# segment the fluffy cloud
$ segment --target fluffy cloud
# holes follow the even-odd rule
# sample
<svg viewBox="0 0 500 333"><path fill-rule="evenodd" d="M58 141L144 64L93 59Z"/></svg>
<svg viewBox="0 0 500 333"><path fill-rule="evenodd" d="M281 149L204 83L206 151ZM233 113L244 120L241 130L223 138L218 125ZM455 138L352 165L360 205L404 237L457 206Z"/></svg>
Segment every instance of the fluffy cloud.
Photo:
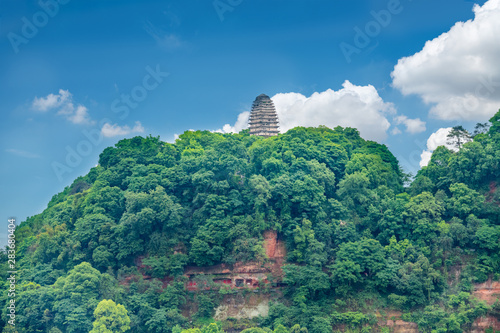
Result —
<svg viewBox="0 0 500 333"><path fill-rule="evenodd" d="M66 90L60 89L59 94L53 95L55 94L50 94L45 97L37 98L36 96L32 104L33 109L44 112L61 106L68 101L72 100L72 95Z"/></svg>
<svg viewBox="0 0 500 333"><path fill-rule="evenodd" d="M387 131L391 125L386 116L395 113L394 106L390 103L384 102L374 87L370 85L366 86L357 86L345 80L342 89L336 91L329 89L323 92L317 92L308 97L298 93L280 93L272 97L278 114L281 132L285 132L291 128L298 126L315 126L324 125L332 128L338 126L358 128L363 137L367 139L381 141L387 137ZM238 120L234 126L227 124L223 127L223 132L236 132L247 127L248 123L249 112L244 112L239 115Z"/></svg>
<svg viewBox="0 0 500 333"><path fill-rule="evenodd" d="M398 125L402 124L406 126L406 131L412 134L423 132L426 130L426 124L425 122L420 120L420 118L412 119L408 118L407 116L402 115L395 117L395 121ZM396 129L392 132L394 133L395 131L397 135L398 134L402 132L397 133Z"/></svg>
<svg viewBox="0 0 500 333"><path fill-rule="evenodd" d="M122 126L117 125L119 124L113 124L105 123L102 128L101 132L104 137L108 137L123 136L133 133L142 133L144 132L144 128L140 122L136 120L134 128L130 128L128 125Z"/></svg>
<svg viewBox="0 0 500 333"><path fill-rule="evenodd" d="M229 124L225 124L222 129L217 130L214 132L227 133L237 133L244 129L248 128L248 123L250 112L246 111L239 114L236 123L232 126Z"/></svg>
<svg viewBox="0 0 500 333"><path fill-rule="evenodd" d="M364 138L378 141L385 140L390 124L385 115L396 113L392 103L385 103L372 85L364 86L357 86L345 80L342 89L336 91L329 89L324 92L312 94L309 98L297 93L277 94L272 98L275 104L280 122L280 129L284 132L291 128L298 126L312 126L325 125L329 127L341 126L346 127L354 127L358 129Z"/></svg>
<svg viewBox="0 0 500 333"><path fill-rule="evenodd" d="M74 111L68 118L71 122L78 124L88 123L92 122L89 119L88 113L88 109L84 106L82 105L78 105Z"/></svg>
<svg viewBox="0 0 500 333"><path fill-rule="evenodd" d="M35 97L32 103L32 107L34 110L44 112L57 109L57 114L64 117L69 121L75 124L93 124L93 122L88 114L88 109L84 106L80 104L75 107L72 94L67 90L60 89L58 94L50 94L45 97L40 97L42 98Z"/></svg>
<svg viewBox="0 0 500 333"><path fill-rule="evenodd" d="M466 22L458 22L447 32L432 40L427 42L421 51L411 56L400 59L392 72L393 85L406 95L411 94L420 95L424 102L431 104L430 114L437 118L447 120L459 120L482 121L486 120L494 114L500 107L500 44L498 40L500 33L500 0L489 0L483 6L475 5L473 10L475 14L475 18Z"/></svg>
<svg viewBox="0 0 500 333"><path fill-rule="evenodd" d="M436 148L440 146L444 146L452 150L457 149L453 146L447 144L447 136L453 128L450 127L448 128L441 128L435 132L431 134L427 141L427 150L424 150L421 155L420 167L427 166L431 158L432 153Z"/></svg>

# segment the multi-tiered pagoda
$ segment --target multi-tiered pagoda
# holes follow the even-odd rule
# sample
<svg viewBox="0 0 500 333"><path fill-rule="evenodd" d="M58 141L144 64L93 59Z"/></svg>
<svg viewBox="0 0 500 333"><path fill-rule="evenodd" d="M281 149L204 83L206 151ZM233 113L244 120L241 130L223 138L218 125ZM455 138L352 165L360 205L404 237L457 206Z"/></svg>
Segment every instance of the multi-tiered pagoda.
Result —
<svg viewBox="0 0 500 333"><path fill-rule="evenodd" d="M271 99L265 94L262 94L257 97L253 103L252 109L250 114L249 123L250 135L265 136L263 137L277 136L279 132L278 118L275 107Z"/></svg>

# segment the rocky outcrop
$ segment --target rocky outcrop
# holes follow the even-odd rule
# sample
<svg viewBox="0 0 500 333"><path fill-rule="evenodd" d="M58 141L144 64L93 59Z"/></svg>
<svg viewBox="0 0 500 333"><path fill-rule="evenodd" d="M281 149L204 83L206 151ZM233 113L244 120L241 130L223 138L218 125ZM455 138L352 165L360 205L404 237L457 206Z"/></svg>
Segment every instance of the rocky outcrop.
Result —
<svg viewBox="0 0 500 333"><path fill-rule="evenodd" d="M474 289L473 295L479 299L483 300L491 306L496 300L500 299L500 281L493 281L490 279L482 284L475 284Z"/></svg>
<svg viewBox="0 0 500 333"><path fill-rule="evenodd" d="M387 323L387 327L391 328L391 332L398 333L419 333L418 326L417 324L412 322L407 322L399 319L397 320L388 320Z"/></svg>
<svg viewBox="0 0 500 333"><path fill-rule="evenodd" d="M264 317L268 315L269 309L269 296L263 294L255 295L251 295L246 298L239 294L237 295L226 295L220 305L216 309L214 320L225 320L229 318L242 319L251 319L260 316Z"/></svg>
<svg viewBox="0 0 500 333"><path fill-rule="evenodd" d="M263 233L264 239L264 247L267 255L269 259L280 259L286 257L286 250L285 246L281 240L278 240L278 236L276 231L272 230L269 230Z"/></svg>
<svg viewBox="0 0 500 333"><path fill-rule="evenodd" d="M417 324L412 322L407 322L400 319L402 313L398 311L390 310L383 315L379 313L377 314L378 320L378 327L388 327L390 330L390 332L399 333L417 333L419 332Z"/></svg>
<svg viewBox="0 0 500 333"><path fill-rule="evenodd" d="M481 333L485 332L485 330L489 328L493 328L494 331L500 331L500 321L495 318L491 316L487 316L489 317L482 317L475 320L472 326L472 328L471 333Z"/></svg>
<svg viewBox="0 0 500 333"><path fill-rule="evenodd" d="M276 231L270 230L263 233L264 239L263 245L268 259L264 262L251 261L253 262L237 262L233 265L222 264L206 267L189 266L185 268L184 276L188 277L187 289L191 291L213 289L212 283L223 285L233 288L247 288L254 289L265 286L270 283L269 277L272 277L272 283L269 287L279 287L283 275L282 268L285 260L286 250L284 243L278 239L278 235ZM195 281L202 276L209 276L210 281Z"/></svg>
<svg viewBox="0 0 500 333"><path fill-rule="evenodd" d="M473 295L479 299L484 301L490 305L494 304L496 301L500 299L500 282L489 280L483 283L475 285ZM492 316L485 317L477 318L473 324L471 332L474 333L479 333L484 332L487 328L492 328L496 331L500 331L500 321Z"/></svg>
<svg viewBox="0 0 500 333"><path fill-rule="evenodd" d="M286 253L286 249L285 245L283 241L278 239L278 235L276 231L272 230L268 230L263 233L264 239L263 245L267 256L270 260L268 266L270 269L273 277L278 281L282 280L283 274L282 267L285 262Z"/></svg>

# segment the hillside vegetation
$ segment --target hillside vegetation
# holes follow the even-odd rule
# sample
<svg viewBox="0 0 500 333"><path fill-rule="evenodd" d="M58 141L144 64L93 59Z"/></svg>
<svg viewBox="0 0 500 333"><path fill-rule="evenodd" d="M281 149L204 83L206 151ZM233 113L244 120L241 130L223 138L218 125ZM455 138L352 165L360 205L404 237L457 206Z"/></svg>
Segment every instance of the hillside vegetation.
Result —
<svg viewBox="0 0 500 333"><path fill-rule="evenodd" d="M244 332L294 332L327 333L334 330L372 332L389 330L377 325L377 315L385 311L398 310L403 312L403 319L417 323L422 332L461 332L469 330L475 318L486 315L500 317L500 304L488 305L472 296L474 283L500 279L500 112L478 131L471 142L456 140L458 152L440 146L434 153L428 166L420 170L411 184L387 146L361 139L357 130L350 128L296 128L273 138L250 137L247 130L237 134L187 131L172 145L154 137L125 139L102 152L97 167L52 198L44 212L29 218L18 227L16 233L18 278L16 292L16 330L7 323L7 306L2 307L4 332L125 332L220 332L231 327L257 327ZM211 318L225 291L216 288L191 292L185 289L184 269L188 267L268 261L263 245L263 231L275 230L286 245L287 255L278 297L271 303L268 317L239 322L231 321L210 325ZM455 140L468 134L457 128ZM5 283L1 303L8 302ZM2 267L2 279L6 282L8 268ZM259 292L266 293L270 288L260 288Z"/></svg>

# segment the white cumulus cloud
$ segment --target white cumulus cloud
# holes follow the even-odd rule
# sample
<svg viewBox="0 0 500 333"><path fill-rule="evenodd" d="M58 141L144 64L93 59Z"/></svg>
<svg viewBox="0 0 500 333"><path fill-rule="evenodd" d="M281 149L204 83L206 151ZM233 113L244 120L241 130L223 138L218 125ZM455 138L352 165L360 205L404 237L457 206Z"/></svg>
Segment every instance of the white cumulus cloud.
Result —
<svg viewBox="0 0 500 333"><path fill-rule="evenodd" d="M50 94L45 97L37 98L36 96L32 104L33 109L44 112L61 106L68 101L72 99L72 95L66 90L60 89L58 94Z"/></svg>
<svg viewBox="0 0 500 333"><path fill-rule="evenodd" d="M89 122L88 109L84 106L82 105L78 105L72 114L68 116L68 119L72 122L78 124L88 123Z"/></svg>
<svg viewBox="0 0 500 333"><path fill-rule="evenodd" d="M329 89L323 92L316 92L307 97L299 93L279 93L272 97L279 118L280 132L284 133L295 126L313 127L324 125L331 128L338 126L357 128L363 137L370 140L383 141L387 136L387 131L391 125L386 115L394 115L396 111L392 103L384 102L374 87L370 85L364 86L357 86L348 81L344 81L343 88L336 91ZM240 114L234 126L227 124L223 127L223 132L236 132L248 126L249 111Z"/></svg>
<svg viewBox="0 0 500 333"><path fill-rule="evenodd" d="M123 136L134 133L142 133L144 132L144 128L140 122L136 120L134 128L130 128L128 125L122 126L117 125L119 124L115 124L105 123L102 128L101 132L104 137L108 137Z"/></svg>
<svg viewBox="0 0 500 333"><path fill-rule="evenodd" d="M406 131L412 134L423 132L426 130L426 123L419 118L413 119L408 118L407 116L402 115L395 117L395 121L398 125L402 124L406 126ZM397 133L394 129L393 133L399 134L401 132Z"/></svg>
<svg viewBox="0 0 500 333"><path fill-rule="evenodd" d="M447 136L453 128L449 127L447 128L440 128L435 132L431 134L427 141L427 150L424 150L421 155L420 167L427 166L431 158L433 152L436 148L440 146L444 146L451 150L456 150L456 147L452 146L447 143Z"/></svg>
<svg viewBox="0 0 500 333"><path fill-rule="evenodd" d="M434 117L445 120L458 120L481 121L489 119L500 107L500 0L489 0L483 6L475 5L473 9L475 15L474 19L463 22L457 22L449 31L426 43L422 50L411 56L400 59L392 72L393 86L400 90L404 95L415 94L420 96L424 102L431 105L430 114Z"/></svg>
<svg viewBox="0 0 500 333"><path fill-rule="evenodd" d="M91 119L88 113L88 109L84 105L79 104L75 107L72 94L67 90L60 89L58 94L50 94L45 97L40 97L42 98L35 97L32 103L32 107L34 110L44 112L57 109L57 115L63 116L69 121L75 124L91 124L95 123Z"/></svg>

